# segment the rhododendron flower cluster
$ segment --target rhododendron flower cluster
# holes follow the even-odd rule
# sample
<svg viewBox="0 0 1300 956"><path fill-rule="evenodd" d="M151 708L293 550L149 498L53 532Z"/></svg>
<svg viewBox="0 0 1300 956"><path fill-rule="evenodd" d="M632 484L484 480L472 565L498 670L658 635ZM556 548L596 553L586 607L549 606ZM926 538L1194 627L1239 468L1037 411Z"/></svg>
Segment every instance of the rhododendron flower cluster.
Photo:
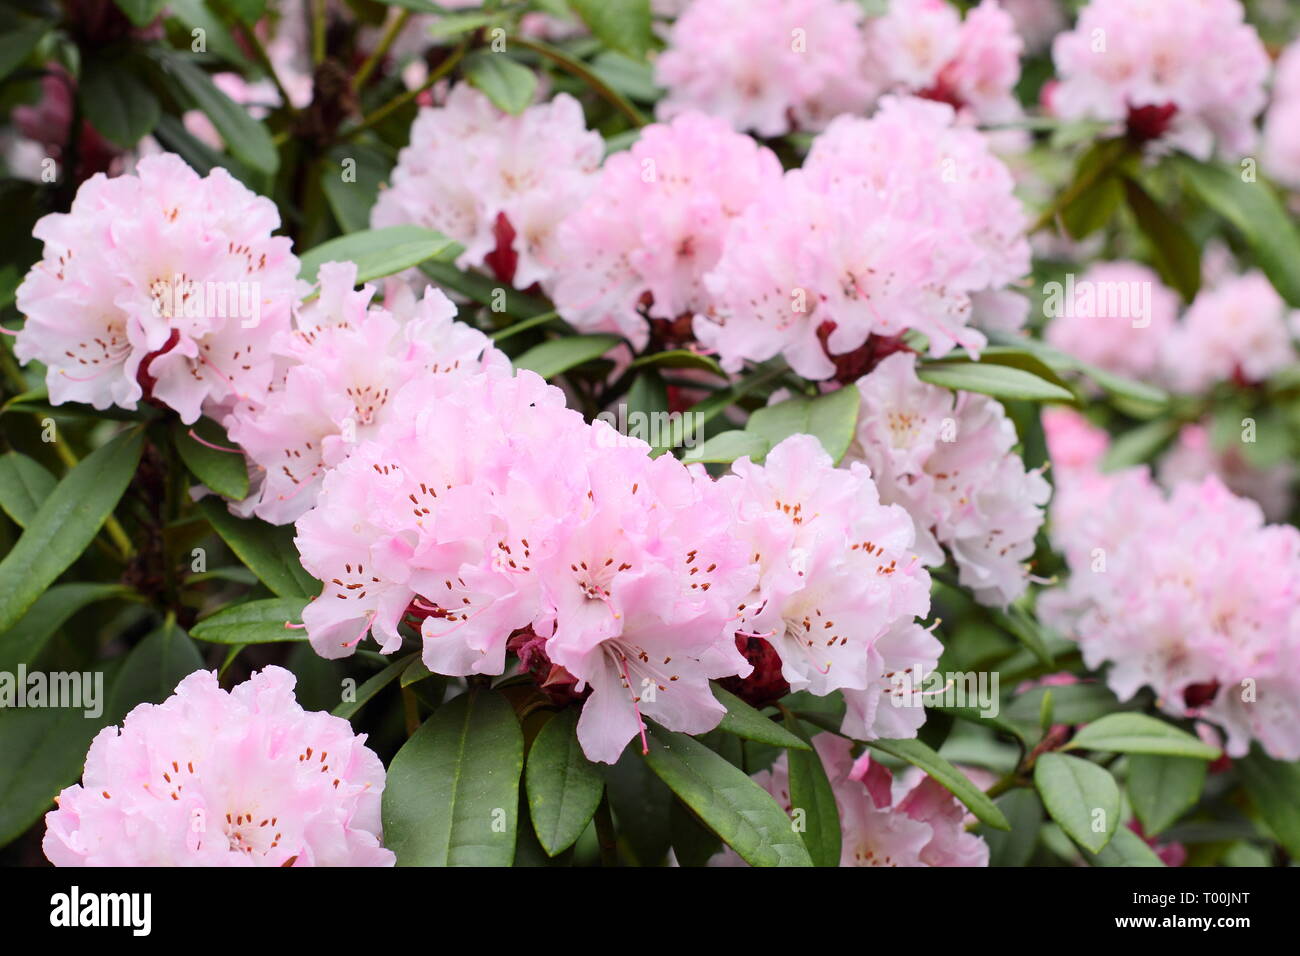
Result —
<svg viewBox="0 0 1300 956"><path fill-rule="evenodd" d="M325 713L304 711L294 698L295 676L271 665L228 693L219 688L215 672L197 671L180 681L175 693L160 705L140 704L126 716L122 726L101 730L89 749L82 783L63 790L48 817L43 851L58 866L392 866L395 855L381 845L380 799L385 783L385 767L346 720Z"/></svg>
<svg viewBox="0 0 1300 956"><path fill-rule="evenodd" d="M1058 35L1053 44L1053 56L1061 83L1051 90L1050 109L1062 118L1124 123L1138 139L1157 139L1205 159L1215 150L1234 158L1251 150L1255 141L1254 120L1265 105L1269 58L1253 26L1246 24L1240 0L1152 0L1138 4L1125 0L1091 0L1081 11L1073 30Z"/></svg>
<svg viewBox="0 0 1300 956"><path fill-rule="evenodd" d="M176 155L166 154L141 160L136 175L95 176L82 185L70 212L49 214L36 225L35 236L44 242L44 258L30 271L17 292L17 306L27 318L13 345L20 361L40 361L47 366L46 382L52 403L83 402L101 410L114 405L132 410L143 397L175 409L186 424L263 394L275 373L270 342L289 325L299 266L288 239L271 235L281 222L274 203L256 195L219 167L202 178Z"/></svg>
<svg viewBox="0 0 1300 956"><path fill-rule="evenodd" d="M982 122L1004 122L1018 116L1021 111L1013 92L1020 75L1020 58L1024 45L1011 16L994 0L984 0L962 19L956 8L943 0L891 0L884 15L868 19L866 27L867 46L865 58L867 74L878 92L909 92L949 103Z"/></svg>
<svg viewBox="0 0 1300 956"><path fill-rule="evenodd" d="M914 98L887 97L872 120L842 117L817 139L803 168L787 172L780 187L761 195L734 223L717 266L704 280L715 301L713 310L696 318L696 337L719 353L724 369L737 370L745 360L762 361L782 353L799 374L814 379L829 378L836 369L831 358L860 348L872 334L891 338L911 329L928 335L931 352L941 355L960 344L977 350L986 340L971 324L977 306L1013 325L1023 320L1028 303L1003 288L1028 270L1029 255L1023 211L1012 193L1012 177L976 130L955 125L952 107Z"/></svg>
<svg viewBox="0 0 1300 956"><path fill-rule="evenodd" d="M1237 446L1216 447L1209 424L1190 424L1182 427L1172 447L1159 461L1157 474L1162 485L1169 490L1184 482L1197 482L1209 475L1216 475L1232 493L1257 501L1269 522L1283 521L1290 512L1293 500L1292 488L1297 472L1294 461L1284 460L1268 467L1255 467L1245 457Z"/></svg>
<svg viewBox="0 0 1300 956"><path fill-rule="evenodd" d="M1295 614L1300 591L1300 532L1290 525L1267 525L1257 503L1232 495L1216 477L1177 485L1166 497L1142 467L1104 475L1082 461L1057 473L1060 510L1053 508L1052 535L1067 557L1071 574L1066 584L1039 599L1045 619L1079 642L1087 666L1096 669L1107 665L1106 682L1123 701L1149 685L1166 713L1207 720L1226 731L1226 751L1233 756L1245 755L1253 739L1278 760L1300 758L1300 618ZM1054 455L1057 440L1048 432Z"/></svg>
<svg viewBox="0 0 1300 956"><path fill-rule="evenodd" d="M794 129L819 130L840 113L861 113L871 101L871 90L862 68L865 45L861 30L862 8L851 0L693 0L668 31L668 47L655 62L655 81L668 90L658 107L659 119L670 119L684 111L698 110L723 119L739 130L751 130L762 136L779 136Z"/></svg>
<svg viewBox="0 0 1300 956"><path fill-rule="evenodd" d="M522 289L550 279L561 262L555 245L557 224L591 191L604 148L600 135L587 130L580 104L564 93L513 116L503 113L479 91L463 83L453 87L442 106L422 109L411 128L411 143L401 151L388 188L382 191L370 217L373 227L413 224L437 230L466 246L457 263L462 267L488 267L501 280Z"/></svg>
<svg viewBox="0 0 1300 956"><path fill-rule="evenodd" d="M856 436L847 458L869 465L883 501L900 504L913 516L918 533L917 551L929 566L943 565L947 549L958 569L960 582L985 604L1005 605L1023 593L1028 581L1027 563L1051 488L1039 472L1026 469L1023 460L1011 450L1017 441L1015 428L998 402L978 394L951 391L921 382L916 375L914 354L892 354L856 384L863 397Z"/></svg>
<svg viewBox="0 0 1300 956"><path fill-rule="evenodd" d="M781 167L774 154L717 119L687 111L668 124L647 125L630 151L614 154L605 162L597 186L582 205L560 227L558 242L563 268L558 271L552 292L559 313L579 328L623 333L639 348L645 347L650 329L641 308L653 319L672 321L706 311L711 303L702 278L717 264L729 226L758 196L780 187Z"/></svg>
<svg viewBox="0 0 1300 956"><path fill-rule="evenodd" d="M842 835L840 866L866 867L984 867L989 863L989 847L982 838L965 830L966 811L948 791L928 776L897 800L892 772L865 752L854 761L851 741L825 732L814 737L812 742L826 771L839 812ZM794 810L789 778L788 757L783 753L769 770L760 771L752 776L788 813ZM715 866L743 865L733 850L725 849L709 862Z"/></svg>
<svg viewBox="0 0 1300 956"><path fill-rule="evenodd" d="M1263 134L1263 165L1266 173L1292 190L1300 189L1300 42L1293 42L1283 52L1277 61L1273 79L1270 104L1264 119Z"/></svg>

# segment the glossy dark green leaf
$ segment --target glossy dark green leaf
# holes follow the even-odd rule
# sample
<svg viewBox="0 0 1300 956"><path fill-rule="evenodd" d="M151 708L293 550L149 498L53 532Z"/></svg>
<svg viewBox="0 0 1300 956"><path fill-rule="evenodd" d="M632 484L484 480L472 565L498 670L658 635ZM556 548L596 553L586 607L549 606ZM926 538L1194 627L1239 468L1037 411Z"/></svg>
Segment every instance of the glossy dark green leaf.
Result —
<svg viewBox="0 0 1300 956"><path fill-rule="evenodd" d="M193 104L207 116L220 135L230 153L253 169L266 175L274 175L279 165L279 155L266 126L252 117L246 109L233 101L215 85L210 77L191 60L176 54L165 54L162 59L163 67Z"/></svg>
<svg viewBox="0 0 1300 956"><path fill-rule="evenodd" d="M190 637L172 621L168 621L153 631L130 651L112 687L107 710L110 722L118 723L135 707L142 703L158 704L172 695L181 680L204 666L202 658Z"/></svg>
<svg viewBox="0 0 1300 956"><path fill-rule="evenodd" d="M467 81L482 92L499 108L509 114L518 115L532 103L537 88L537 77L535 73L505 53L480 50L465 58L464 70Z"/></svg>
<svg viewBox="0 0 1300 956"><path fill-rule="evenodd" d="M56 477L37 461L16 451L11 451L0 457L0 508L20 527L26 527L57 483Z"/></svg>
<svg viewBox="0 0 1300 956"><path fill-rule="evenodd" d="M191 427L178 422L173 425L172 434L174 445L191 474L214 492L234 501L240 501L247 497L249 490L249 477L245 457L230 440L224 428L211 419L201 418Z"/></svg>
<svg viewBox="0 0 1300 956"><path fill-rule="evenodd" d="M515 358L514 365L518 368L529 369L547 380L584 363L600 357L620 343L622 339L612 334L591 334L555 338L531 348Z"/></svg>
<svg viewBox="0 0 1300 956"><path fill-rule="evenodd" d="M1037 844L1039 831L1044 817L1042 804L1036 792L1029 788L1015 788L996 799L995 804L1008 820L1011 829L1005 831L981 825L978 831L988 844L990 852L990 866L1003 867L1021 867L1027 865Z"/></svg>
<svg viewBox="0 0 1300 956"><path fill-rule="evenodd" d="M125 596L132 593L126 586L113 583L67 583L54 585L41 595L20 619L10 628L0 635L0 672L14 672L18 664L31 664L58 629L74 614L91 603Z"/></svg>
<svg viewBox="0 0 1300 956"><path fill-rule="evenodd" d="M687 448L682 455L682 461L689 463L730 463L745 456L756 462L762 462L772 446L769 440L758 432L737 429L719 433L697 445Z"/></svg>
<svg viewBox="0 0 1300 956"><path fill-rule="evenodd" d="M93 126L109 141L125 149L133 148L143 137L153 131L161 112L160 105L153 91L128 70L115 63L95 63L87 70L86 75L78 90L84 111Z"/></svg>
<svg viewBox="0 0 1300 956"><path fill-rule="evenodd" d="M636 58L643 58L651 43L651 9L650 0L568 0L570 8L583 20L594 35L609 48Z"/></svg>
<svg viewBox="0 0 1300 956"><path fill-rule="evenodd" d="M525 777L530 814L537 837L548 855L554 856L570 847L588 826L604 791L604 781L599 769L586 758L576 736L578 711L572 708L558 713L547 722L534 740L528 755Z"/></svg>
<svg viewBox="0 0 1300 956"><path fill-rule="evenodd" d="M1009 828L1007 820L989 797L960 771L927 745L916 739L883 739L868 742L868 746L917 766L957 797L978 819L995 828L1004 830Z"/></svg>
<svg viewBox="0 0 1300 956"><path fill-rule="evenodd" d="M1175 822L1200 799L1207 775L1207 763L1203 760L1191 757L1144 754L1133 754L1128 761L1127 794L1147 836L1158 835Z"/></svg>
<svg viewBox="0 0 1300 956"><path fill-rule="evenodd" d="M363 283L397 273L430 260L451 261L464 250L460 244L436 231L410 225L401 225L355 232L329 240L301 255L300 277L314 283L322 263L351 261L357 265L356 283Z"/></svg>
<svg viewBox="0 0 1300 956"><path fill-rule="evenodd" d="M1124 180L1126 200L1139 228L1148 240L1152 259L1158 272L1167 284L1178 291L1185 302L1191 302L1199 290L1201 282L1201 269L1199 249L1184 227L1158 204L1134 178L1129 177Z"/></svg>
<svg viewBox="0 0 1300 956"><path fill-rule="evenodd" d="M810 750L810 745L803 739L762 714L756 709L714 682L711 686L715 698L728 709L717 729L738 737L775 746L803 750Z"/></svg>
<svg viewBox="0 0 1300 956"><path fill-rule="evenodd" d="M1214 760L1220 756L1219 749L1206 744L1196 737L1160 719L1139 713L1115 713L1100 718L1079 729L1068 745L1067 749L1084 749L1107 752L1192 757L1204 760Z"/></svg>
<svg viewBox="0 0 1300 956"><path fill-rule="evenodd" d="M817 438L835 463L839 462L847 452L854 438L861 399L857 387L849 386L812 398L799 396L755 410L746 425L746 430L754 432L766 439L772 449L788 436L800 433L812 435Z"/></svg>
<svg viewBox="0 0 1300 956"><path fill-rule="evenodd" d="M149 25L159 16L166 5L166 0L114 0L115 4L131 21L137 27L145 27Z"/></svg>
<svg viewBox="0 0 1300 956"><path fill-rule="evenodd" d="M917 370L917 377L927 383L951 389L980 393L998 398L1048 402L1075 402L1075 397L1070 390L1022 368L1007 365L979 362L930 361L921 363Z"/></svg>
<svg viewBox="0 0 1300 956"><path fill-rule="evenodd" d="M1103 768L1086 760L1058 753L1045 753L1038 757L1034 772L1035 786L1048 812L1067 834L1085 849L1097 854L1109 842L1119 823L1120 801L1119 789L1113 777Z"/></svg>
<svg viewBox="0 0 1300 956"><path fill-rule="evenodd" d="M360 710L383 690L401 677L414 661L418 660L418 655L412 653L397 658L367 680L357 688L351 698L342 700L332 711L332 715L349 720L353 719Z"/></svg>
<svg viewBox="0 0 1300 956"><path fill-rule="evenodd" d="M321 592L321 584L303 568L294 541L294 526L274 526L257 519L241 519L231 514L223 501L213 498L206 498L199 502L199 508L214 529L243 563L279 597L314 597Z"/></svg>
<svg viewBox="0 0 1300 956"><path fill-rule="evenodd" d="M1121 826L1102 850L1095 854L1084 850L1083 856L1092 866L1107 867L1164 867L1164 863L1140 836L1125 826Z"/></svg>
<svg viewBox="0 0 1300 956"><path fill-rule="evenodd" d="M53 26L49 21L40 20L27 22L9 27L0 36L0 80L4 79L18 67L32 52Z"/></svg>
<svg viewBox="0 0 1300 956"><path fill-rule="evenodd" d="M787 753L789 791L792 819L816 867L836 867L840 864L842 839L840 819L834 792L817 751L810 746L805 749L790 749ZM787 714L787 729L806 741L809 737L797 718Z"/></svg>
<svg viewBox="0 0 1300 956"><path fill-rule="evenodd" d="M1252 802L1276 838L1293 858L1300 858L1300 762L1284 762L1268 757L1256 743L1247 756L1234 760L1234 765Z"/></svg>
<svg viewBox="0 0 1300 956"><path fill-rule="evenodd" d="M308 600L304 598L273 598L246 602L226 607L196 623L191 629L192 637L206 642L231 645L238 644L254 644L306 640L306 632L301 628L286 628L286 622L300 624L303 610Z"/></svg>

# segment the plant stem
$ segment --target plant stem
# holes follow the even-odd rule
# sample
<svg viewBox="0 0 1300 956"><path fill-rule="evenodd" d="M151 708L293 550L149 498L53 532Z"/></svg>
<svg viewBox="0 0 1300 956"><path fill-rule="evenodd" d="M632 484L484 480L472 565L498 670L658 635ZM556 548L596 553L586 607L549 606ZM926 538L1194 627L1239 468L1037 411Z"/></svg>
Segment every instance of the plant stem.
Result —
<svg viewBox="0 0 1300 956"><path fill-rule="evenodd" d="M411 14L410 9L402 8L396 17L391 19L378 44L364 62L353 78L352 85L354 90L360 90L383 60L391 46L400 32L405 26Z"/></svg>
<svg viewBox="0 0 1300 956"><path fill-rule="evenodd" d="M253 28L241 23L241 30L245 38L253 50L257 60L271 80L281 100L282 107L287 111L292 114L295 110L288 93L281 81L273 65L268 52L261 39Z"/></svg>
<svg viewBox="0 0 1300 956"><path fill-rule="evenodd" d="M318 65L324 61L326 50L326 39L327 15L326 0L312 0L311 29L311 48L313 64Z"/></svg>
<svg viewBox="0 0 1300 956"><path fill-rule="evenodd" d="M422 85L397 97L378 109L356 126L344 132L341 138L345 140L351 139L360 133L375 126L397 110L416 99L419 95L434 85L452 71L468 50L469 40L460 43L448 57L433 71Z"/></svg>

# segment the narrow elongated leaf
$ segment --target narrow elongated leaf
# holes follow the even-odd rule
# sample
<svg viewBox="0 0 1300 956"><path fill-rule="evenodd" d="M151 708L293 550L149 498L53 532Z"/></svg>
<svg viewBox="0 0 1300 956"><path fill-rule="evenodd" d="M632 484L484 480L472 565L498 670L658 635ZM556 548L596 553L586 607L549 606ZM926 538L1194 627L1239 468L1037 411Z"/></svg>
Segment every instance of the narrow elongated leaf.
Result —
<svg viewBox="0 0 1300 956"><path fill-rule="evenodd" d="M1254 745L1251 752L1245 757L1233 762L1253 803L1274 835L1292 857L1300 858L1300 763L1278 761L1264 754L1259 745Z"/></svg>
<svg viewBox="0 0 1300 956"><path fill-rule="evenodd" d="M651 41L651 11L650 0L569 0L569 6L586 24L593 34L610 48L636 58L644 57Z"/></svg>
<svg viewBox="0 0 1300 956"><path fill-rule="evenodd" d="M1102 471L1115 471L1150 461L1170 441L1180 428L1179 421L1172 419L1158 419L1138 426L1122 434L1112 442L1101 463Z"/></svg>
<svg viewBox="0 0 1300 956"><path fill-rule="evenodd" d="M746 430L732 430L717 434L698 445L687 449L682 456L682 460L688 463L729 463L743 457L759 462L764 460L771 447L769 440L757 432Z"/></svg>
<svg viewBox="0 0 1300 956"><path fill-rule="evenodd" d="M842 839L840 820L834 792L817 751L810 746L804 750L792 749L787 752L791 807L797 823L802 823L801 836L815 866L836 867L840 864ZM787 713L786 721L788 730L806 740L807 736L798 719Z"/></svg>
<svg viewBox="0 0 1300 956"><path fill-rule="evenodd" d="M1162 867L1166 865L1144 840L1127 827L1121 826L1102 850L1095 854L1085 850L1083 856L1091 865L1102 867Z"/></svg>
<svg viewBox="0 0 1300 956"><path fill-rule="evenodd" d="M868 742L868 746L908 762L921 769L952 793L980 820L990 826L1003 830L1009 829L1009 822L988 796L955 767L927 745L916 739L883 739Z"/></svg>
<svg viewBox="0 0 1300 956"><path fill-rule="evenodd" d="M201 620L191 628L192 637L205 642L232 645L254 644L306 640L306 631L300 628L286 628L286 622L300 623L307 598L273 598L246 602L227 607Z"/></svg>
<svg viewBox="0 0 1300 956"><path fill-rule="evenodd" d="M230 153L253 169L267 175L274 175L279 165L279 155L266 126L253 118L243 106L237 104L218 88L207 74L190 60L175 54L165 54L162 59L164 69L177 83L180 88L209 119L220 135Z"/></svg>
<svg viewBox="0 0 1300 956"><path fill-rule="evenodd" d="M1118 787L1110 773L1103 768L1086 760L1058 753L1044 753L1037 760L1034 773L1035 785L1049 814L1072 839L1091 852L1098 853L1109 842L1119 823L1120 799Z"/></svg>
<svg viewBox="0 0 1300 956"><path fill-rule="evenodd" d="M769 794L742 771L691 737L653 727L648 734L649 751L645 756L646 763L684 803L747 862L754 866L812 866L812 859L790 820Z"/></svg>
<svg viewBox="0 0 1300 956"><path fill-rule="evenodd" d="M203 667L203 661L193 641L174 621L168 621L152 632L128 654L109 695L108 714L110 723L118 723L140 703L160 703L172 694L180 680Z"/></svg>
<svg viewBox="0 0 1300 956"><path fill-rule="evenodd" d="M293 541L294 531L292 526L274 526L256 519L242 519L231 515L224 502L213 498L205 498L199 504L199 509L224 541L248 568L279 597L313 597L321 591L320 583L303 568Z"/></svg>
<svg viewBox="0 0 1300 956"><path fill-rule="evenodd" d="M499 694L474 689L443 705L401 748L390 765L383 797L383 815L386 845L396 853L398 865L453 866L508 866L513 862L516 839L519 776L523 768L524 738L513 709Z"/></svg>
<svg viewBox="0 0 1300 956"><path fill-rule="evenodd" d="M1039 831L1043 820L1043 807L1037 794L1030 788L1018 788L1009 791L997 799L996 804L1010 822L1010 830L1004 831L982 825L978 830L990 847L990 866L1005 867L1020 867L1028 864L1038 840Z"/></svg>
<svg viewBox="0 0 1300 956"><path fill-rule="evenodd" d="M990 363L935 361L921 364L917 371L918 378L930 384L952 389L980 393L999 398L1049 402L1075 402L1075 396L1066 388L1038 376L1022 368Z"/></svg>
<svg viewBox="0 0 1300 956"><path fill-rule="evenodd" d="M675 349L641 356L630 363L630 367L656 366L662 368L683 368L709 371L721 377L726 377L717 361L711 357L688 349Z"/></svg>
<svg viewBox="0 0 1300 956"><path fill-rule="evenodd" d="M249 478L245 457L232 444L225 431L217 422L202 417L192 428L177 421L173 427L172 434L174 445L191 474L214 492L235 501L243 500L249 493ZM198 435L202 442L191 435L191 430ZM233 448L233 451L222 451L221 448Z"/></svg>
<svg viewBox="0 0 1300 956"><path fill-rule="evenodd" d="M592 334L565 337L553 339L529 349L514 360L515 367L528 369L548 380L570 369L601 356L623 340L617 336L609 334Z"/></svg>
<svg viewBox="0 0 1300 956"><path fill-rule="evenodd" d="M6 29L0 37L0 81L15 70L32 52L51 28L52 24L44 20L28 22L20 26L12 26Z"/></svg>
<svg viewBox="0 0 1300 956"><path fill-rule="evenodd" d="M1207 774L1207 765L1205 761L1192 757L1134 754L1128 760L1129 771L1127 791L1135 812L1148 836L1155 836L1171 825L1198 801L1203 790Z"/></svg>
<svg viewBox="0 0 1300 956"><path fill-rule="evenodd" d="M149 25L162 11L166 4L166 0L114 0L115 4L131 21L137 27L144 27Z"/></svg>
<svg viewBox="0 0 1300 956"><path fill-rule="evenodd" d="M322 189L343 232L352 233L369 229L370 212L375 203L382 184L390 177L393 161L379 149L354 143L336 147L330 153L330 162L322 164L320 178Z"/></svg>
<svg viewBox="0 0 1300 956"><path fill-rule="evenodd" d="M106 63L89 68L78 90L87 117L96 130L113 143L127 149L134 147L144 136L153 131L161 112L159 102L153 91L128 70L117 64Z"/></svg>
<svg viewBox="0 0 1300 956"><path fill-rule="evenodd" d="M604 781L599 769L585 757L576 736L577 710L570 709L558 713L546 723L534 741L528 755L525 776L530 813L538 839L547 854L553 857L569 848L588 826L604 791Z"/></svg>
<svg viewBox="0 0 1300 956"><path fill-rule="evenodd" d="M354 699L343 701L333 709L332 715L350 720L371 700L392 682L399 679L409 666L418 658L416 654L409 654L398 658L367 680L356 690Z"/></svg>
<svg viewBox="0 0 1300 956"><path fill-rule="evenodd" d="M1124 753L1193 757L1204 760L1215 760L1221 752L1190 734L1159 719L1141 713L1118 713L1105 716L1086 725L1077 732L1068 745L1068 749L1084 749Z"/></svg>
<svg viewBox="0 0 1300 956"><path fill-rule="evenodd" d="M1160 207L1135 178L1129 177L1124 180L1124 189L1129 208L1142 232L1148 239L1154 264L1164 281L1178 291L1185 302L1191 302L1199 291L1201 278L1200 251L1181 224Z"/></svg>
<svg viewBox="0 0 1300 956"><path fill-rule="evenodd" d="M118 502L134 474L142 450L143 434L140 428L131 428L90 454L59 483L41 505L17 543L0 564L0 633L7 631L51 584L88 546Z"/></svg>
<svg viewBox="0 0 1300 956"><path fill-rule="evenodd" d="M756 709L714 682L711 686L715 697L728 711L717 728L738 737L775 746L807 751L811 747L805 740L764 716Z"/></svg>
<svg viewBox="0 0 1300 956"><path fill-rule="evenodd" d="M0 456L0 508L19 526L25 528L58 482L55 476L37 461L16 451L12 451Z"/></svg>
<svg viewBox="0 0 1300 956"><path fill-rule="evenodd" d="M357 265L357 283L366 282L402 271L430 260L451 261L464 250L460 244L438 232L417 226L401 225L355 232L328 241L302 254L300 276L308 281L316 281L318 269L322 263L351 261Z"/></svg>
<svg viewBox="0 0 1300 956"><path fill-rule="evenodd" d="M499 108L509 114L518 115L532 103L537 85L537 77L534 72L506 54L481 50L465 58L465 75L468 82L482 92Z"/></svg>
<svg viewBox="0 0 1300 956"><path fill-rule="evenodd" d="M862 397L856 387L847 386L814 398L796 397L755 410L745 428L764 437L773 448L787 437L798 433L811 434L819 440L834 462L838 464L848 450L854 436Z"/></svg>
<svg viewBox="0 0 1300 956"><path fill-rule="evenodd" d="M529 319L555 311L549 303L538 297L526 295L484 276L459 270L450 261L430 260L420 264L420 270L436 283L444 288L460 294L479 304L500 310L503 315L519 319Z"/></svg>
<svg viewBox="0 0 1300 956"><path fill-rule="evenodd" d="M131 594L130 590L122 585L110 583L68 583L55 585L45 592L10 629L0 635L0 672L13 672L19 664L32 664L51 636L74 614L91 603Z"/></svg>

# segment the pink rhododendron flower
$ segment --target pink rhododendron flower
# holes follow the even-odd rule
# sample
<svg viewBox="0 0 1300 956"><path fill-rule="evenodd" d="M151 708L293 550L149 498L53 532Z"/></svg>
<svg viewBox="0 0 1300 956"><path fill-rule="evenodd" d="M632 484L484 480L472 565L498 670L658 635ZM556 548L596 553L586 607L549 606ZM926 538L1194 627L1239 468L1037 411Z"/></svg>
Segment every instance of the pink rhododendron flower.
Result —
<svg viewBox="0 0 1300 956"><path fill-rule="evenodd" d="M846 458L868 464L884 502L901 504L913 517L918 534L917 551L928 566L943 565L945 548L955 562L961 582L983 603L1005 605L1024 592L1027 582L1026 560L1031 556L1051 487L1038 471L1029 471L1012 449L1017 441L1015 428L998 402L979 394L952 391L921 382L916 376L914 355L896 352L856 384L863 397L856 438Z"/></svg>
<svg viewBox="0 0 1300 956"><path fill-rule="evenodd" d="M865 753L854 761L849 740L825 732L813 738L813 744L832 784L842 832L841 866L872 867L987 867L990 849L982 838L965 830L966 811L954 796L928 775L899 800L894 799L892 773ZM752 775L788 813L793 812L787 755L783 752L770 769ZM710 861L711 866L739 865L739 857L728 847Z"/></svg>
<svg viewBox="0 0 1300 956"><path fill-rule="evenodd" d="M1297 359L1292 338L1298 314L1289 308L1262 273L1251 272L1243 275L1229 277L1212 288L1202 290L1189 308L1181 323L1165 343L1166 376L1175 389L1185 392L1199 392L1219 382L1259 383Z"/></svg>
<svg viewBox="0 0 1300 956"><path fill-rule="evenodd" d="M1067 25L1062 0L1001 0L1001 6L1011 16L1028 52L1038 52L1047 48L1053 37Z"/></svg>
<svg viewBox="0 0 1300 956"><path fill-rule="evenodd" d="M1068 277L1063 296L1044 306L1052 315L1043 335L1047 342L1074 357L1119 375L1149 381L1159 373L1163 352L1177 322L1178 298L1149 267L1133 262L1097 262L1076 279Z"/></svg>
<svg viewBox="0 0 1300 956"><path fill-rule="evenodd" d="M69 214L50 214L38 222L34 234L45 243L44 258L32 268L17 292L17 306L27 318L13 345L20 361L39 360L48 366L46 380L52 404L78 400L100 409L115 405L132 410L143 396L174 408L185 423L265 393L275 369L270 343L289 323L298 267L288 239L270 235L281 224L274 203L254 194L219 167L202 178L174 154L143 158L135 175L109 179L97 174L81 186Z"/></svg>
<svg viewBox="0 0 1300 956"><path fill-rule="evenodd" d="M1051 91L1051 110L1064 119L1088 119L1127 124L1131 133L1143 139L1157 139L1204 159L1217 148L1222 155L1237 158L1251 149L1255 140L1254 120L1266 104L1264 86L1270 63L1255 28L1245 23L1240 0L1148 0L1137 5L1129 0L1091 0L1081 11L1074 29L1056 36L1052 53L1061 82Z"/></svg>
<svg viewBox="0 0 1300 956"><path fill-rule="evenodd" d="M1005 122L1018 116L1021 110L1013 92L1021 74L1019 61L1023 44L1012 19L995 0L985 0L967 14L964 23L958 11L945 0L891 0L884 15L866 21L867 52L865 58L867 74L877 91L910 92L945 102L983 122Z"/></svg>
<svg viewBox="0 0 1300 956"><path fill-rule="evenodd" d="M552 294L560 314L580 329L614 331L628 337L639 349L646 345L649 327L640 307L652 318L670 320L708 310L709 299L701 279L717 264L728 227L760 194L780 187L781 166L773 153L718 119L687 111L669 123L645 127L631 150L608 157L592 195L559 229L560 267L557 271Z"/></svg>
<svg viewBox="0 0 1300 956"><path fill-rule="evenodd" d="M581 204L593 185L604 147L600 134L586 130L581 105L566 93L532 106L516 117L499 111L483 94L463 82L452 89L443 106L422 109L412 126L410 144L401 151L390 187L382 192L371 214L372 227L413 224L435 229L464 244L465 250L456 262L462 268L490 265L498 278L521 289L549 279L560 262L555 245L555 231L561 220Z"/></svg>
<svg viewBox="0 0 1300 956"><path fill-rule="evenodd" d="M887 97L872 120L842 117L816 140L803 169L787 172L780 187L763 194L734 223L717 268L704 279L715 307L695 320L696 337L719 353L724 368L737 371L745 360L762 361L781 353L806 378L828 378L836 371L832 358L859 349L872 334L892 338L912 328L927 335L935 355L961 344L977 350L986 340L970 324L977 294L997 291L1029 270L1024 211L1013 195L1011 173L989 151L986 139L972 128L955 125L952 107L914 98Z"/></svg>
<svg viewBox="0 0 1300 956"><path fill-rule="evenodd" d="M1270 104L1264 120L1262 161L1265 171L1274 179L1293 190L1300 190L1300 41L1294 41L1287 47L1277 61Z"/></svg>
<svg viewBox="0 0 1300 956"><path fill-rule="evenodd" d="M319 294L296 309L293 330L281 333L273 347L285 369L264 400L238 406L225 421L230 438L240 444L254 465L255 491L236 508L277 524L292 522L312 506L323 475L392 416L391 398L411 379L424 375L465 375L489 365L508 366L508 361L481 332L454 320L456 308L441 292L428 286L418 304L409 288L395 283L393 311L369 305L375 289L368 285L355 292L356 265L350 262L322 265Z"/></svg>
<svg viewBox="0 0 1300 956"><path fill-rule="evenodd" d="M861 113L870 101L870 89L862 70L864 46L860 28L862 8L850 0L694 0L668 30L668 47L655 62L655 81L669 91L657 108L661 120L695 109L725 120L738 130L751 130L763 136L780 136L794 129L819 130L840 113Z"/></svg>
<svg viewBox="0 0 1300 956"><path fill-rule="evenodd" d="M380 801L385 782L384 766L347 721L322 712L304 711L294 698L295 676L271 665L228 693L219 688L215 672L197 671L180 682L174 694L160 705L140 704L127 715L121 728L108 727L97 734L87 754L82 783L64 789L46 818L43 852L57 866L391 866L395 856L381 845Z"/></svg>
<svg viewBox="0 0 1300 956"><path fill-rule="evenodd" d="M1268 521L1284 521L1290 512L1293 500L1292 489L1296 476L1296 467L1293 461L1283 460L1267 468L1253 467L1235 441L1224 447L1217 447L1208 425L1192 424L1183 426L1174 444L1159 462L1157 473L1161 484L1168 489L1187 482L1199 483L1206 476L1215 475L1235 494L1256 500Z"/></svg>

